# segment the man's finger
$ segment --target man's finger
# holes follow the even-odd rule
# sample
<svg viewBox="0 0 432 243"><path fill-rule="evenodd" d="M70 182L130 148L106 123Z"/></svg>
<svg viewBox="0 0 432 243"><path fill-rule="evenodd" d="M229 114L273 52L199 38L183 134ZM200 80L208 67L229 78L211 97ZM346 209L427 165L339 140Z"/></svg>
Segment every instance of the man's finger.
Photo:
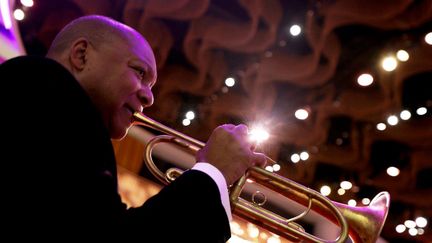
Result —
<svg viewBox="0 0 432 243"><path fill-rule="evenodd" d="M267 159L267 158L264 154L260 153L254 153L253 160L254 165L260 167L265 167Z"/></svg>

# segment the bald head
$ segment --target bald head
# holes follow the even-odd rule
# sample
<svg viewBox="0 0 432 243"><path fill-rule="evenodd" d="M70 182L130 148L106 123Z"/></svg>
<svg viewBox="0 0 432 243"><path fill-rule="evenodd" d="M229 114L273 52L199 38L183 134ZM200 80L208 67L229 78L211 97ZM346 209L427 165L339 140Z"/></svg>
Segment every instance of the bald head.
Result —
<svg viewBox="0 0 432 243"><path fill-rule="evenodd" d="M94 48L97 49L104 45L107 46L117 46L124 45L142 48L138 51L145 53L147 63L152 66L153 69L156 69L156 64L154 55L149 44L142 35L132 28L126 25L108 17L97 15L88 15L76 19L68 24L57 34L50 47L47 53L47 57L54 59L62 64L71 71L69 60L71 49L77 40L83 39Z"/></svg>
<svg viewBox="0 0 432 243"><path fill-rule="evenodd" d="M103 44L121 41L125 41L137 38L142 40L147 46L148 44L138 32L128 26L105 16L93 15L81 17L71 22L62 29L57 35L53 41L48 51L47 56L56 59L66 51L73 43L75 41L80 38L85 38L93 45L97 47Z"/></svg>

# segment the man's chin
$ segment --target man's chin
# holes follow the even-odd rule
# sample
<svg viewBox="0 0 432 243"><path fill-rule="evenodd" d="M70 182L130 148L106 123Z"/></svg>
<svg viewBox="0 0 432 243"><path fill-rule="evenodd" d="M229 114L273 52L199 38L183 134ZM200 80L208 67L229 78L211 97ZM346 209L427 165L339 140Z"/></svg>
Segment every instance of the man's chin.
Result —
<svg viewBox="0 0 432 243"><path fill-rule="evenodd" d="M118 129L115 131L111 131L110 135L111 137L111 139L116 140L120 140L124 138L127 134L128 130L129 130L130 126L124 129Z"/></svg>

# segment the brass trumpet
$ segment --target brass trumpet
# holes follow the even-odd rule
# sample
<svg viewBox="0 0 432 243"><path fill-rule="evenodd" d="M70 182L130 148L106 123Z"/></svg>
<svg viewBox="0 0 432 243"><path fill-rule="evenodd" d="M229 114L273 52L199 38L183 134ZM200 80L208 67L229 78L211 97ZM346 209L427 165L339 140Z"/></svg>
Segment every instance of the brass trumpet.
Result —
<svg viewBox="0 0 432 243"><path fill-rule="evenodd" d="M291 180L258 167L251 167L230 189L230 201L232 210L234 214L244 219L295 242L322 242L328 243L333 242L340 243L345 242L348 236L356 243L375 243L385 223L388 212L390 200L389 192L379 192L367 207L353 207L330 200L316 191L306 187ZM144 160L150 172L164 184L169 184L184 172L180 168L170 168L164 173L157 168L152 159L152 150L157 143L172 143L195 152L204 147L204 143L166 126L140 113L134 113L135 124L142 125L159 131L168 135L161 135L153 137L146 146ZM242 191L247 179L251 179L260 184L306 207L305 211L298 216L288 219L266 209L261 204L254 201L250 202L240 197ZM294 222L307 214L311 210L328 219L340 227L340 235L336 240L332 241L319 238L304 231L301 225Z"/></svg>

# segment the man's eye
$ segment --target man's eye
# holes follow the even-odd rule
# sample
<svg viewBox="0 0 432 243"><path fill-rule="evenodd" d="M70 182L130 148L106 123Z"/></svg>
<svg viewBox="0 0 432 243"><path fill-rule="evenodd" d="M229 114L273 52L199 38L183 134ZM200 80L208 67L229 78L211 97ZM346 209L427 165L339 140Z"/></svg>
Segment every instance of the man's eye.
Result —
<svg viewBox="0 0 432 243"><path fill-rule="evenodd" d="M137 74L140 78L141 79L143 79L145 75L145 71L144 70L140 68L135 67L133 68Z"/></svg>

